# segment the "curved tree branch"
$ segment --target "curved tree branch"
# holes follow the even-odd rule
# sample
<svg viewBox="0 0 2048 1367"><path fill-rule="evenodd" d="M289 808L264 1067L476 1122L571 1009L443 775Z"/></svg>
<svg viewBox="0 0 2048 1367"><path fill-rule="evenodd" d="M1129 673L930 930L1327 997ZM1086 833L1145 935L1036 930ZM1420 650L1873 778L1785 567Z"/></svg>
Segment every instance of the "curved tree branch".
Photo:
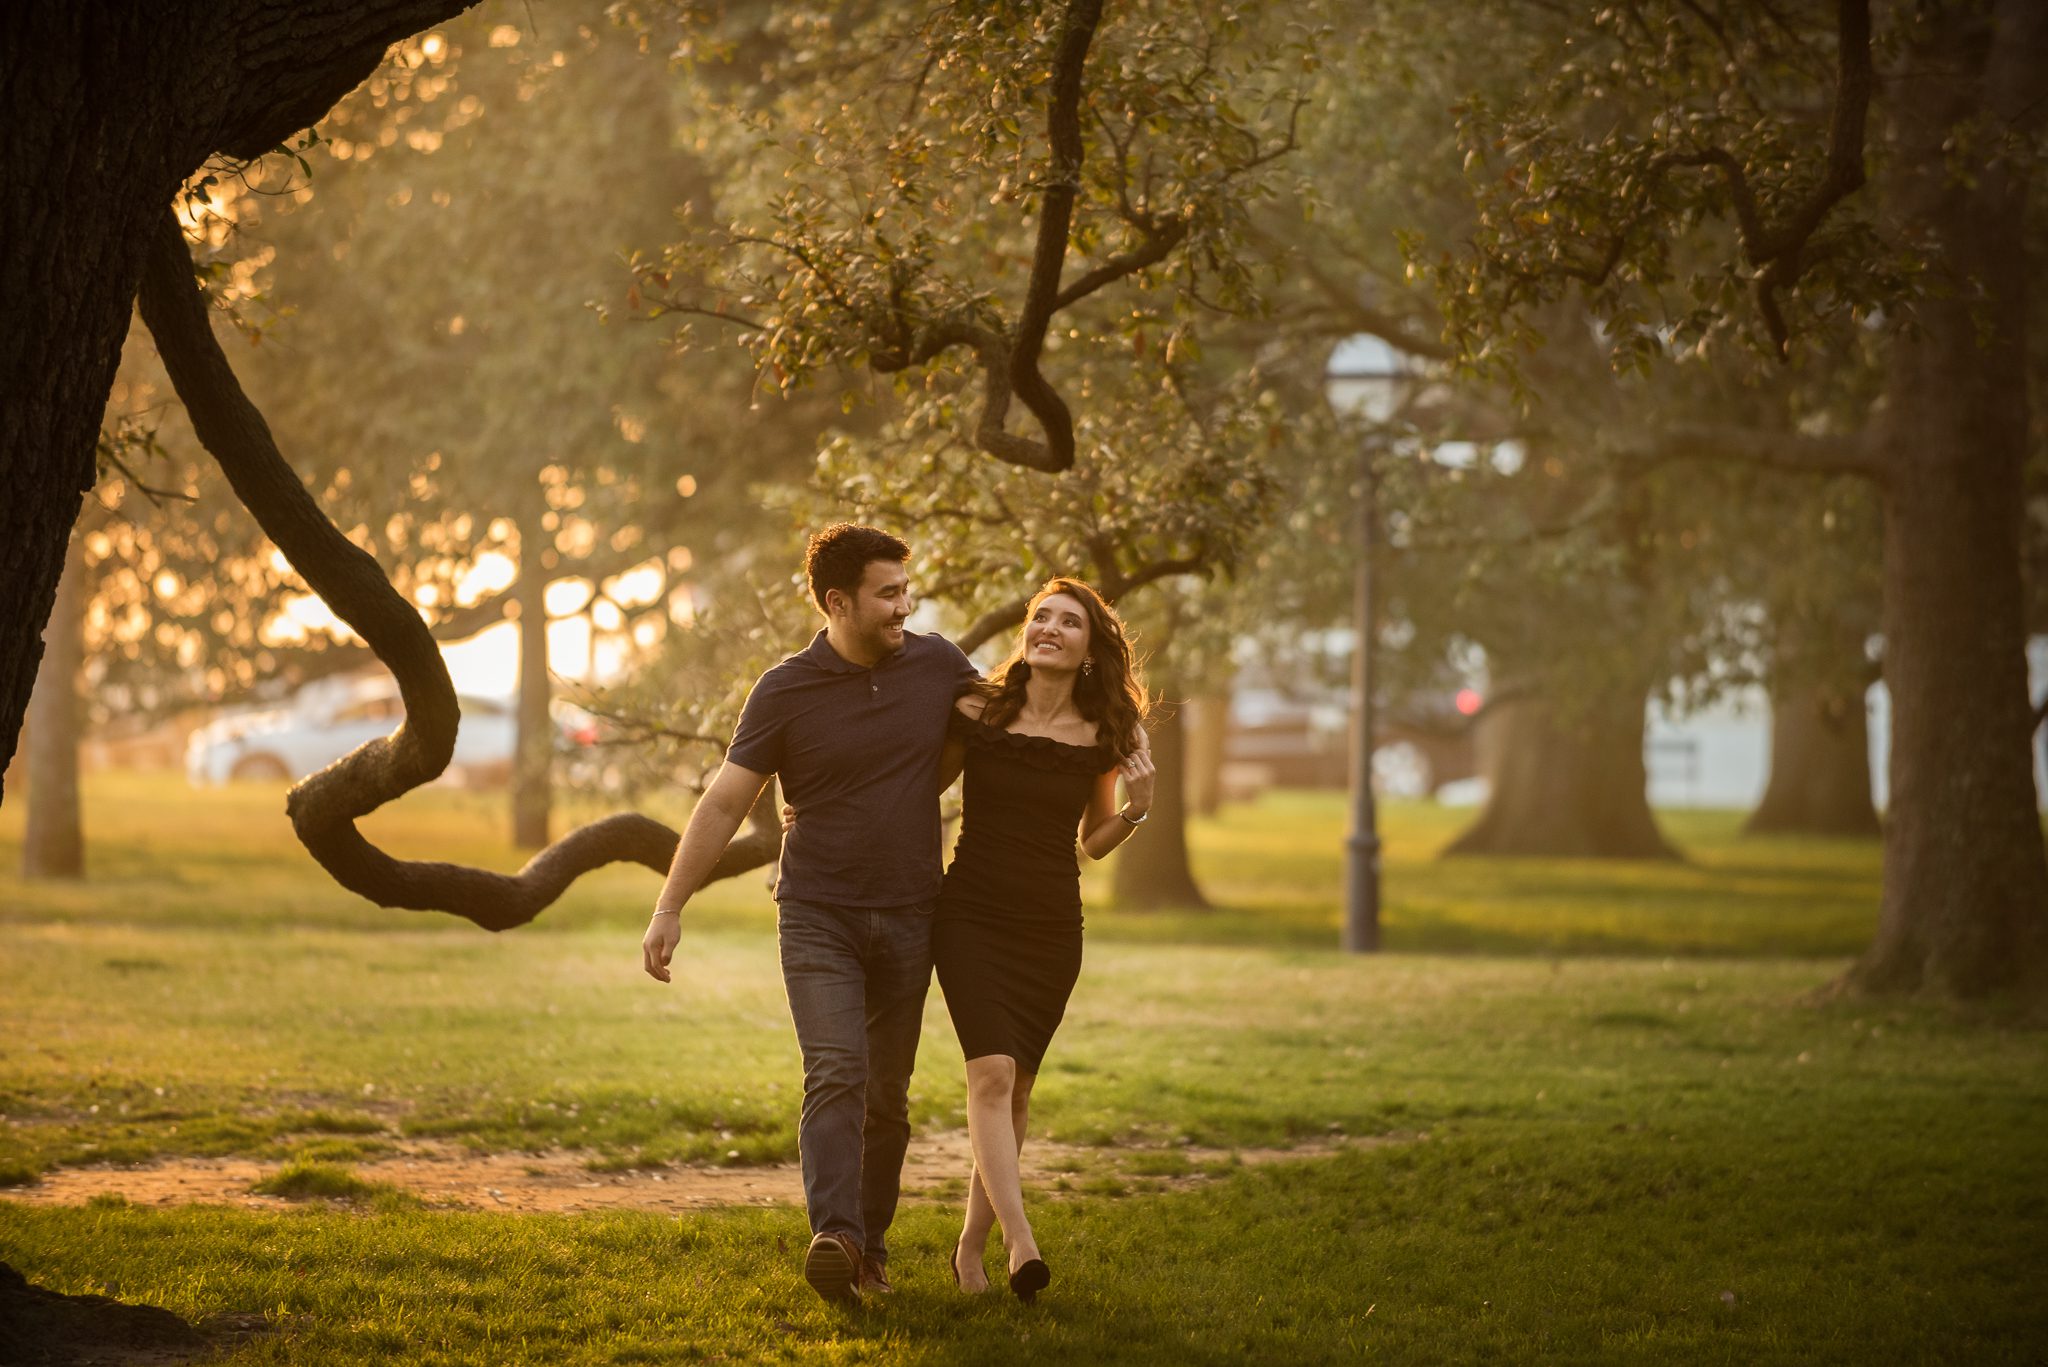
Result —
<svg viewBox="0 0 2048 1367"><path fill-rule="evenodd" d="M1824 475L1852 475L1881 482L1887 473L1878 444L1865 434L1819 435L1730 426L1697 424L1673 427L1652 435L1640 444L1646 458L1655 461L1707 461L1751 464L1797 473Z"/></svg>
<svg viewBox="0 0 2048 1367"><path fill-rule="evenodd" d="M1738 240L1745 259L1753 270L1758 309L1781 359L1790 360L1790 337L1777 294L1796 285L1806 266L1805 247L1835 205L1866 184L1865 141L1868 111L1875 85L1869 0L1837 0L1838 59L1825 173L1809 194L1774 225L1766 224L1763 209L1740 161L1723 147L1707 147L1695 152L1663 154L1649 161L1635 212L1615 234L1599 267L1566 271L1597 287L1613 271L1637 222L1648 209L1651 187L1664 170L1674 166L1711 168L1721 173L1736 212Z"/></svg>
<svg viewBox="0 0 2048 1367"><path fill-rule="evenodd" d="M1113 605L1134 590L1161 579L1209 570L1206 562L1196 558L1171 558L1150 563L1129 574L1123 574L1114 563L1114 547L1105 542L1096 549L1098 586L1105 600ZM964 653L970 654L1004 631L1022 624L1031 595L1025 595L990 610L974 621L954 642Z"/></svg>
<svg viewBox="0 0 2048 1367"><path fill-rule="evenodd" d="M1152 562L1123 577L1118 594L1108 599L1113 603L1144 586L1162 579L1191 574L1213 575L1213 569L1205 559L1197 557L1179 557Z"/></svg>
<svg viewBox="0 0 2048 1367"><path fill-rule="evenodd" d="M368 742L291 789L286 807L300 841L338 883L384 907L451 912L493 931L530 922L582 874L610 862L633 861L666 873L679 839L673 829L640 814L617 814L574 830L536 854L516 876L435 861L400 861L373 846L356 827L358 819L441 774L452 758L458 722L456 694L430 628L390 585L376 561L333 526L280 453L264 419L243 391L214 334L207 305L175 215L166 213L151 245L139 295L143 316L198 436L259 524L313 590L366 641L396 677L407 716L394 733ZM780 848L779 822L757 807L748 834L730 846L712 876L728 876L767 863Z"/></svg>
<svg viewBox="0 0 2048 1367"><path fill-rule="evenodd" d="M1060 308L1081 296L1063 297L1059 285L1069 243L1085 152L1080 121L1083 70L1102 12L1102 0L1071 0L1061 20L1051 72L1047 123L1050 152L1032 264L1019 321L1005 334L974 320L954 317L913 330L904 317L900 285L882 329L889 342L871 355L869 366L881 374L899 371L961 344L974 347L984 378L984 398L973 437L977 449L1007 463L1048 473L1070 470L1076 457L1072 412L1038 367L1048 326ZM1157 238L1152 234L1132 256L1107 264L1088 279L1116 266L1116 273L1090 284L1088 293L1149 263ZM1042 441L1004 430L1012 398L1022 401L1045 434ZM1157 248L1157 259L1165 258L1178 236Z"/></svg>
<svg viewBox="0 0 2048 1367"><path fill-rule="evenodd" d="M1009 358L1009 385L1037 419L1045 434L1046 464L1040 467L1056 473L1072 467L1075 456L1072 412L1037 368L1047 329L1058 305L1059 284L1070 237L1073 211L1080 186L1084 152L1080 114L1083 68L1102 14L1102 0L1072 0L1062 18L1052 69L1047 114L1050 158L1032 267Z"/></svg>
<svg viewBox="0 0 2048 1367"><path fill-rule="evenodd" d="M1187 223L1183 218L1161 224L1147 223L1142 226L1140 244L1131 250L1112 256L1059 292L1053 303L1054 312L1066 308L1115 282L1163 261L1187 235Z"/></svg>
<svg viewBox="0 0 2048 1367"><path fill-rule="evenodd" d="M1652 215L1656 188L1668 171L1682 166L1719 172L1733 205L1742 257L1751 270L1758 311L1780 359L1790 360L1790 331L1779 302L1780 292L1795 287L1809 263L1806 247L1834 207L1866 183L1865 148L1868 113L1875 85L1869 0L1837 0L1837 66L1825 170L1811 190L1772 224L1740 159L1723 147L1713 145L1640 157L1630 204L1593 263L1522 267L1489 253L1492 267L1525 284L1536 284L1549 274L1574 279L1597 289L1623 262L1629 241Z"/></svg>
<svg viewBox="0 0 2048 1367"><path fill-rule="evenodd" d="M1029 598L1024 596L984 613L954 643L964 653L971 654L988 641L1003 632L1022 623Z"/></svg>

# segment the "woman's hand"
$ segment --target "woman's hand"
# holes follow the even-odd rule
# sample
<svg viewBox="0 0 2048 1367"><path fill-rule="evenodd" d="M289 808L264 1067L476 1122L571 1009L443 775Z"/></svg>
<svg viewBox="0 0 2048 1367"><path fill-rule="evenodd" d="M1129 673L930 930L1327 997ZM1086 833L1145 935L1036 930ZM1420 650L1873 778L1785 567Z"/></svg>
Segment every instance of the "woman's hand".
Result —
<svg viewBox="0 0 2048 1367"><path fill-rule="evenodd" d="M1124 784L1127 800L1126 809L1131 817L1141 817L1148 813L1153 801L1156 773L1144 731L1139 728L1137 748L1120 762L1118 768Z"/></svg>
<svg viewBox="0 0 2048 1367"><path fill-rule="evenodd" d="M785 836L792 829L796 820L796 810L793 805L786 804L781 808L782 822L781 828Z"/></svg>

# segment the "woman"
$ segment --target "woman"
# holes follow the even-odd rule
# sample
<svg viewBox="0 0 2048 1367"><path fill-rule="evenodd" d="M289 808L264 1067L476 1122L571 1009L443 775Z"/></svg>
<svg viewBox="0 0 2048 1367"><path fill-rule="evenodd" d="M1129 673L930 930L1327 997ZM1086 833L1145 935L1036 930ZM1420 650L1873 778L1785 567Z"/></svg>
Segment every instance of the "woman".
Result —
<svg viewBox="0 0 2048 1367"><path fill-rule="evenodd" d="M1054 578L1031 598L1019 641L1007 659L956 704L943 781L965 764L963 827L940 897L932 947L939 980L966 1058L969 1134L975 1160L964 1227L952 1256L954 1280L968 1292L989 1289L982 1258L992 1224L1002 1225L1012 1291L1028 1303L1051 1280L1023 1208L1019 1160L1033 1084L1080 969L1083 931L1075 832L1082 855L1099 860L1128 838L1149 813L1155 775L1142 725L1148 701L1119 618L1092 588L1076 579ZM1115 802L1120 775L1129 800L1121 809Z"/></svg>
<svg viewBox="0 0 2048 1367"><path fill-rule="evenodd" d="M1120 619L1090 586L1070 578L1053 578L1031 598L1017 646L994 672L957 701L942 767L941 789L965 772L963 827L941 891L933 932L933 955L942 989L966 1058L969 1134L974 1160L965 1224L951 1258L953 1278L965 1291L986 1292L985 1244L996 1223L1003 1229L1010 1290L1028 1304L1051 1280L1023 1207L1019 1162L1033 1084L1079 972L1082 923L1076 843L1084 856L1102 859L1147 819L1155 775L1142 725L1149 703ZM1121 776L1128 801L1118 808L1115 789Z"/></svg>

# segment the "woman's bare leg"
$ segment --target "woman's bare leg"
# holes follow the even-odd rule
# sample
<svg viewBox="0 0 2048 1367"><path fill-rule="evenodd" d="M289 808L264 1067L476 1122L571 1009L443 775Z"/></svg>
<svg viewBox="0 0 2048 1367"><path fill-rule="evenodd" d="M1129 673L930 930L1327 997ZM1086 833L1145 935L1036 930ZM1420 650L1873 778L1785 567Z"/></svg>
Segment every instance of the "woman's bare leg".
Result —
<svg viewBox="0 0 2048 1367"><path fill-rule="evenodd" d="M978 1165L971 1165L969 1193L965 1221L959 1243L960 1248L978 1264L989 1234L996 1223L996 1214L983 1185ZM1020 1156L1027 1130L1030 1097L1036 1074L1019 1073L1012 1090L1012 1118L1017 1150ZM970 1289L978 1290L987 1287L983 1276ZM963 1286L968 1282L963 1259L961 1265Z"/></svg>
<svg viewBox="0 0 2048 1367"><path fill-rule="evenodd" d="M955 1253L955 1269L962 1289L969 1292L983 1292L989 1289L983 1261L987 1238L995 1224L996 1216L982 1183L978 1165L970 1168L970 1187L965 1220Z"/></svg>
<svg viewBox="0 0 2048 1367"><path fill-rule="evenodd" d="M1014 1060L1005 1055L989 1055L967 1061L969 1138L975 1156L966 1221L960 1241L959 1260L963 1288L986 1289L985 1275L976 1276L991 1224L1001 1223L1010 1270L1039 1255L1023 1206L1018 1160L1028 1113L1028 1099L1034 1075L1019 1073Z"/></svg>
<svg viewBox="0 0 2048 1367"><path fill-rule="evenodd" d="M963 1290L976 1293L988 1291L989 1285L983 1264L987 1237L998 1221L996 1213L983 1184L979 1165L971 1165L969 1191L965 1220L955 1253L954 1267ZM1029 1102L1036 1074L1018 1073L1012 1089L1012 1119L1017 1149L1020 1155L1028 1125Z"/></svg>

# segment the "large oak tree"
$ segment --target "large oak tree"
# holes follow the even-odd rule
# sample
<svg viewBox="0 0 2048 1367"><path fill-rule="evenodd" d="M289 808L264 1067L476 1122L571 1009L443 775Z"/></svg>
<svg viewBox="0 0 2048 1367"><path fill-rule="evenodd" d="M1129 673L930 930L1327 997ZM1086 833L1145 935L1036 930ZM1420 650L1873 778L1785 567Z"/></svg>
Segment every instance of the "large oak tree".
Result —
<svg viewBox="0 0 2048 1367"><path fill-rule="evenodd" d="M8 192L0 209L0 297L7 316L0 337L0 476L9 494L0 504L0 573L12 590L0 606L0 768L13 754L79 499L93 485L100 423L150 245L180 190L212 157L258 158L312 124L379 64L388 45L467 8L460 0L366 0L305 5L269 2L137 4L28 0L0 17L0 107L11 130L0 157Z"/></svg>
<svg viewBox="0 0 2048 1367"><path fill-rule="evenodd" d="M1667 455L1759 461L1802 472L1863 478L1876 489L1883 516L1883 670L1894 708L1880 929L1848 980L1865 988L1965 995L2048 988L2048 868L2031 771L2034 712L2026 691L2022 492L2030 432L2030 217L2039 211L2048 105L2048 9L2030 0L1969 0L1893 8L1840 0L1829 17L1757 3L1614 5L1589 22L1563 19L1548 78L1506 100L1472 99L1463 110L1480 229L1436 264L1454 333L1467 356L1498 355L1529 303L1577 290L1603 318L1623 365L1720 352L1745 339L1766 354L1796 360L1808 335L1867 329L1883 338L1883 392L1856 423L1816 421L1797 433L1692 429L1640 435Z"/></svg>
<svg viewBox="0 0 2048 1367"><path fill-rule="evenodd" d="M407 715L403 725L294 787L287 808L301 841L339 883L384 906L451 911L493 930L530 921L585 869L623 858L665 870L676 833L631 813L583 826L541 851L516 875L388 857L359 834L356 819L445 771L454 750L456 697L431 632L370 557L333 526L293 470L223 354L174 203L211 158L256 159L307 127L378 66L388 45L464 9L456 3L293 5L17 7L8 11L3 103L19 130L4 153L12 185L71 185L65 196L10 195L0 272L12 318L0 345L7 397L0 423L0 466L15 494L0 512L0 563L23 588L0 609L0 729L11 757L78 498L91 483L98 426L131 307L136 301L199 440L219 463L236 495L296 570L397 676ZM720 868L728 873L772 858L780 837L766 820L732 846ZM32 318L27 302L53 300L55 317Z"/></svg>

